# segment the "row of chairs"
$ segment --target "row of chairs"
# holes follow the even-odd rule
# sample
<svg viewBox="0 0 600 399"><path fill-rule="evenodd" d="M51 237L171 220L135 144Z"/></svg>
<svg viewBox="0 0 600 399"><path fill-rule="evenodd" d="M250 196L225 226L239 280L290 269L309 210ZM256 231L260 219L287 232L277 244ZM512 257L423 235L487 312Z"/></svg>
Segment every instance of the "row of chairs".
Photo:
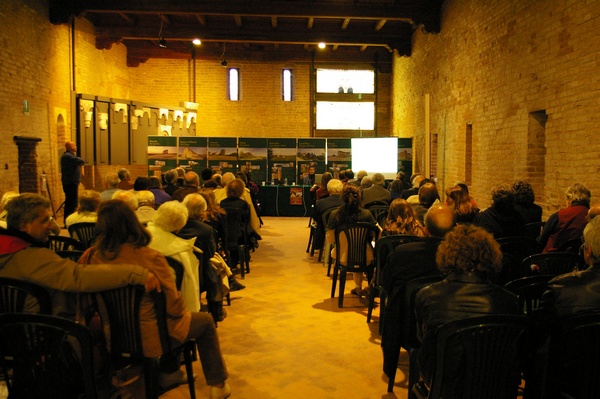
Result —
<svg viewBox="0 0 600 399"><path fill-rule="evenodd" d="M397 344L398 351L388 360L389 364L397 365L400 347L409 353L408 376L409 398L439 398L445 383L443 365L453 361L445 356L446 348L459 342L464 351L463 360L465 381L461 385L465 390L460 394L460 398L503 398L516 397L525 361L531 358L531 342L538 342L540 338L534 320L531 316L536 308L549 280L555 276L540 275L524 277L505 286L517 295L523 311L523 316L492 315L454 321L440 327L436 332L436 366L432 381L420 384L417 360L420 343L416 336L415 298L419 290L441 280L442 276L423 277L409 281L406 285L400 312L403 321ZM600 383L597 378L600 359L600 312L583 314L560 320L551 330L546 377L542 379L544 385L534 392L543 392L550 397L596 398L600 393ZM386 371L388 378L388 392L393 392L397 367Z"/></svg>
<svg viewBox="0 0 600 399"><path fill-rule="evenodd" d="M51 299L46 290L33 284L18 280L0 279L0 363L10 396L31 398L68 397L66 391L70 384L83 381L86 398L97 398L100 388L97 371L93 366L98 363L94 353L94 343L89 330L76 322L51 315ZM158 398L164 391L158 384L158 365L160 358L150 358L143 355L139 317L139 309L144 290L143 286L128 286L85 296L90 310L98 308L96 300L100 297L107 311L104 315L110 320L102 320L110 326L110 360L112 368L119 369L138 364L142 366L147 398ZM161 345L164 354L172 351L166 323L166 305L163 293L153 292L153 296ZM192 362L195 357L195 342L189 341L174 350L176 355L181 352L184 356L191 398L195 398ZM39 313L23 313L32 300ZM75 347L69 345L72 338L78 343Z"/></svg>

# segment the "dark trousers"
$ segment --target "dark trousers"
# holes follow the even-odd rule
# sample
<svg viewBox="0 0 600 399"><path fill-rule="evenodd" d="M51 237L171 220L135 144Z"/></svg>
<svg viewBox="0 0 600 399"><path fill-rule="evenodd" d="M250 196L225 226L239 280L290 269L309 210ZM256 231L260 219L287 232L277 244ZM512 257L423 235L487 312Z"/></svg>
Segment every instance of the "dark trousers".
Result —
<svg viewBox="0 0 600 399"><path fill-rule="evenodd" d="M79 184L63 184L63 190L65 194L64 219L66 225L66 220L69 215L75 212L78 204L78 192Z"/></svg>

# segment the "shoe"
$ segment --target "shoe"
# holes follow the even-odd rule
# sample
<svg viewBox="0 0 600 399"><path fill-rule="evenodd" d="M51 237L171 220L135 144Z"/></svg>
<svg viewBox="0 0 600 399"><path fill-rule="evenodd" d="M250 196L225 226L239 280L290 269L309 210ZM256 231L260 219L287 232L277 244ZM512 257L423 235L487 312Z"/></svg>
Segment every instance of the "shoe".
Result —
<svg viewBox="0 0 600 399"><path fill-rule="evenodd" d="M362 290L357 288L353 288L350 292L352 294L360 297L361 296L361 292Z"/></svg>
<svg viewBox="0 0 600 399"><path fill-rule="evenodd" d="M230 291L235 291L242 290L246 288L246 286L242 284L233 277L232 276L229 280Z"/></svg>
<svg viewBox="0 0 600 399"><path fill-rule="evenodd" d="M223 388L219 388L218 386L211 386L210 394L210 398L213 399L224 399L228 398L231 394L231 390L227 382L225 382Z"/></svg>
<svg viewBox="0 0 600 399"><path fill-rule="evenodd" d="M183 384L187 384L187 375L184 371L178 370L172 373L160 373L159 378L159 385L164 389L171 389Z"/></svg>
<svg viewBox="0 0 600 399"><path fill-rule="evenodd" d="M366 288L360 290L359 292L359 296L364 297L368 297L370 293L370 287L366 287Z"/></svg>
<svg viewBox="0 0 600 399"><path fill-rule="evenodd" d="M226 310L222 307L221 306L217 312L217 317L216 315L215 320L216 322L220 322L224 320L227 316L227 314Z"/></svg>

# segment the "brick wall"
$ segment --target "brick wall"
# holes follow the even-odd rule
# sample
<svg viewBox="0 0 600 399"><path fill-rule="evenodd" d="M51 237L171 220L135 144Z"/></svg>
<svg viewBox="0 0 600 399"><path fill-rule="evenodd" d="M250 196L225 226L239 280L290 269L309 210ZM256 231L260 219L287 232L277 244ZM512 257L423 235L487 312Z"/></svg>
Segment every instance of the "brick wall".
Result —
<svg viewBox="0 0 600 399"><path fill-rule="evenodd" d="M437 173L443 188L457 180L464 180L467 171L468 125L472 123L471 192L482 206L488 206L490 189L497 183L511 182L515 179L529 179L536 190L536 199L544 208L546 217L564 204L564 190L574 182L585 183L595 196L600 195L599 126L600 82L598 78L600 53L600 34L596 28L600 15L600 2L570 0L562 2L505 0L447 0L444 4L441 34L418 33L414 36L412 57L396 58L394 63L393 114L393 132L400 137L413 137L416 148L416 170L424 170L424 96L431 95L431 132L438 135L437 150ZM530 119L541 112L547 115L545 129L540 130Z"/></svg>

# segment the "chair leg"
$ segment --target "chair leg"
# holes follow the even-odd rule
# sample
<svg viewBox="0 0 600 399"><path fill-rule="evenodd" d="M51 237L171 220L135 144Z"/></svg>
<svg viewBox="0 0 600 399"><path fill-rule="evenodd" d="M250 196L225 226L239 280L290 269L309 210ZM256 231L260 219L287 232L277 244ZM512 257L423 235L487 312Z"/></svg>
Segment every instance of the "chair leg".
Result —
<svg viewBox="0 0 600 399"><path fill-rule="evenodd" d="M193 363L192 357L193 359L192 353L195 349L195 342L189 342L185 344L184 351L184 356L187 376L191 399L196 399L195 390L195 383L193 374L192 361Z"/></svg>
<svg viewBox="0 0 600 399"><path fill-rule="evenodd" d="M158 383L159 375L158 360L152 359L145 359L143 367L144 373L145 398L150 399L158 399L159 397L158 393L159 387Z"/></svg>
<svg viewBox="0 0 600 399"><path fill-rule="evenodd" d="M331 298L334 298L335 294L336 287L337 283L338 271L337 264L334 268L332 279L332 283ZM329 273L328 274L329 276Z"/></svg>
<svg viewBox="0 0 600 399"><path fill-rule="evenodd" d="M331 271L332 259L331 254L330 254L327 260L328 265L327 270L327 275L329 278ZM334 272L335 274L335 271Z"/></svg>
<svg viewBox="0 0 600 399"><path fill-rule="evenodd" d="M231 306L231 299L230 294L229 292L226 296L227 301L227 305L230 306Z"/></svg>
<svg viewBox="0 0 600 399"><path fill-rule="evenodd" d="M373 309L374 308L375 288L374 286L370 285L369 295L368 308L367 319L367 323L370 323Z"/></svg>
<svg viewBox="0 0 600 399"><path fill-rule="evenodd" d="M338 307L341 308L343 307L343 303L345 287L347 273L344 267L340 272L339 293L338 303Z"/></svg>
<svg viewBox="0 0 600 399"><path fill-rule="evenodd" d="M380 287L380 292L379 290L380 295L379 308L380 308L379 313L379 334L382 335L384 322L385 306L386 298L384 290Z"/></svg>
<svg viewBox="0 0 600 399"><path fill-rule="evenodd" d="M419 373L418 369L417 360L419 352L419 348L410 348L408 352L409 354L409 365L408 370L409 368L408 383L408 399L417 399L416 395L413 391L413 387L419 380Z"/></svg>
<svg viewBox="0 0 600 399"><path fill-rule="evenodd" d="M238 250L238 263L240 268L241 274L241 278L244 279L245 277L245 252L244 245L238 245L237 252Z"/></svg>
<svg viewBox="0 0 600 399"><path fill-rule="evenodd" d="M306 251L307 253L310 251L311 247L314 243L313 244L314 238L314 230L310 224L309 222L309 226L310 230L308 243ZM314 249L313 252L311 253L311 257L314 252Z"/></svg>
<svg viewBox="0 0 600 399"><path fill-rule="evenodd" d="M248 246L244 246L245 261L246 273L250 273L250 255Z"/></svg>

